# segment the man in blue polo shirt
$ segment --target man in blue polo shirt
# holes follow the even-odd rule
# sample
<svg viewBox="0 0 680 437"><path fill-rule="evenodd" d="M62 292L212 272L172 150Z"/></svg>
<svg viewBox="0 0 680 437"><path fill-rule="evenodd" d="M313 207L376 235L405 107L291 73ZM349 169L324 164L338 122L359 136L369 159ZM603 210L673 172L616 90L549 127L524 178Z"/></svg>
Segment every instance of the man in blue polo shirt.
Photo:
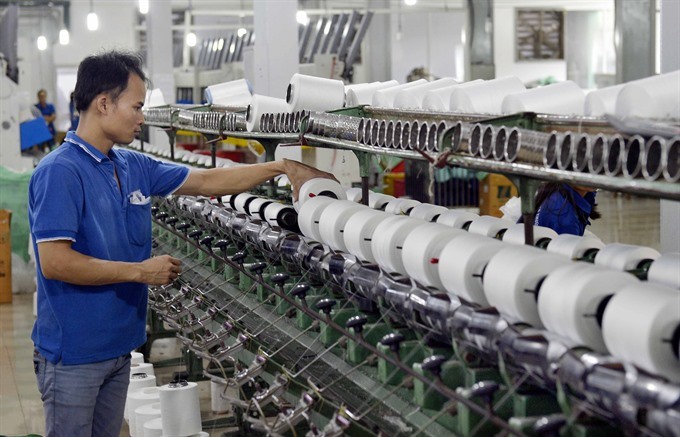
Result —
<svg viewBox="0 0 680 437"><path fill-rule="evenodd" d="M130 351L144 344L148 285L169 284L181 272L180 261L167 255L151 258L150 197L180 194L213 196L241 192L285 172L296 189L312 177L333 177L329 174L289 160L225 169L195 170L160 162L131 151L113 148L114 144L129 144L140 131L143 121L142 107L145 97L145 78L139 57L118 51L87 57L79 66L74 100L81 117L77 132L69 132L62 146L42 160L32 176L29 188L29 219L37 260L38 292L38 315L32 336L35 345L34 364L45 412L47 436L118 436L122 422L130 369Z"/></svg>

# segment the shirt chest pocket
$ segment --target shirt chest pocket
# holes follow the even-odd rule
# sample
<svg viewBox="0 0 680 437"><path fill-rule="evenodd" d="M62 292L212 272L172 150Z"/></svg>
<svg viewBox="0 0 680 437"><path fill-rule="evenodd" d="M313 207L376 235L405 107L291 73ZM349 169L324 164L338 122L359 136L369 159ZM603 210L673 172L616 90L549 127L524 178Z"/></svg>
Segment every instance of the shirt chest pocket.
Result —
<svg viewBox="0 0 680 437"><path fill-rule="evenodd" d="M151 203L145 204L128 204L127 211L127 228L129 241L133 244L142 246L149 243L151 236L151 216L150 212L151 208Z"/></svg>

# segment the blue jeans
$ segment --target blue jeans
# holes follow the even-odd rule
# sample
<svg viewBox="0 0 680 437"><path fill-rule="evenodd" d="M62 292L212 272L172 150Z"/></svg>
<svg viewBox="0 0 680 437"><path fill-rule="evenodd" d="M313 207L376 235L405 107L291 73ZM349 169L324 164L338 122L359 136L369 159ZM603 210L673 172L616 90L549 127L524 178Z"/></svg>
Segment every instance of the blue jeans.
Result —
<svg viewBox="0 0 680 437"><path fill-rule="evenodd" d="M92 364L72 365L54 364L48 361L36 350L34 354L34 365L38 386L43 403L46 423L46 437L96 437L105 436L118 437L122 424L130 371L130 354L113 359Z"/></svg>

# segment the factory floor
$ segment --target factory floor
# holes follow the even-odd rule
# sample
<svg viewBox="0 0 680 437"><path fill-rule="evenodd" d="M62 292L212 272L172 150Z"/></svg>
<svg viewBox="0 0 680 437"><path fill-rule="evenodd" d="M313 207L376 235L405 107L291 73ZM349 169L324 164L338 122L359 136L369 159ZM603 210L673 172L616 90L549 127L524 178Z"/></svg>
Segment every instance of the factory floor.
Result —
<svg viewBox="0 0 680 437"><path fill-rule="evenodd" d="M40 434L44 433L44 420L42 406L33 371L32 358L33 347L30 336L34 319L32 315L32 294L15 295L12 304L0 305L0 435L23 435L31 433ZM659 201L654 199L637 198L624 195L603 192L598 195L599 208L603 217L593 223L591 230L606 243L617 242L647 246L659 249ZM155 342L151 357L152 362L179 355L176 343L165 340ZM200 382L200 392L202 416L204 420L212 418L210 410L210 387L208 382ZM171 379L174 368L156 369L156 375L160 384L165 384ZM212 436L221 436L223 429L204 429ZM125 424L120 436L128 436L127 428Z"/></svg>
<svg viewBox="0 0 680 437"><path fill-rule="evenodd" d="M32 359L33 346L30 337L34 319L32 312L32 294L19 294L13 296L13 304L0 305L0 436L13 436L31 434L44 435L44 417L40 395L37 388ZM160 339L155 342L151 352L151 361L156 362L181 355L175 339ZM218 417L210 411L210 385L208 381L199 382L199 394L201 402L201 414L204 421ZM156 368L155 373L159 385L166 384L172 379L173 372L180 369L176 367ZM203 428L212 437L221 436L225 428ZM119 436L130 436L125 422Z"/></svg>

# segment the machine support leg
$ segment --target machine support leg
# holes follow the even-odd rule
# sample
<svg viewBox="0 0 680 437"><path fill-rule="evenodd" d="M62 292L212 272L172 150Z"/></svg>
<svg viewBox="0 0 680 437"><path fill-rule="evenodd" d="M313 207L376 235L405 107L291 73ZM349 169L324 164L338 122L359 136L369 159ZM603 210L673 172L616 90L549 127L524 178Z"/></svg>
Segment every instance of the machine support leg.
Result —
<svg viewBox="0 0 680 437"><path fill-rule="evenodd" d="M537 190L541 183L541 181L524 177L510 177L510 179L514 185L518 187L521 203L521 210L524 226L525 244L533 246L534 244L534 234L533 230L535 214L535 195Z"/></svg>

